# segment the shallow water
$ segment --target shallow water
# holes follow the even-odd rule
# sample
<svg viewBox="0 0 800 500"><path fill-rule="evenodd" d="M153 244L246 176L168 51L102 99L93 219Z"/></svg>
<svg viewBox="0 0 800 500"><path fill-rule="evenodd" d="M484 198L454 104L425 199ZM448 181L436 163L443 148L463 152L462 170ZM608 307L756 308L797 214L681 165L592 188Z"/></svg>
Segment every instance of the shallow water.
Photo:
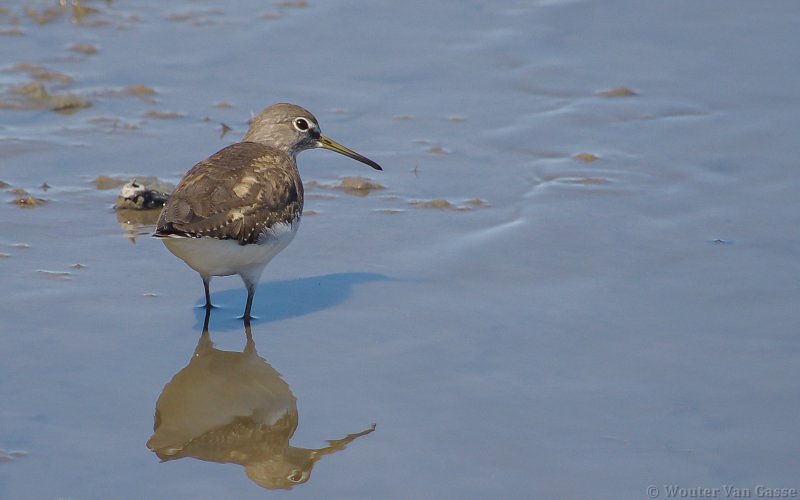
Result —
<svg viewBox="0 0 800 500"><path fill-rule="evenodd" d="M290 495L313 498L645 498L648 485L690 487L799 488L800 339L796 130L800 129L797 2L561 1L355 3L351 2L152 2L83 2L97 12L53 11L51 2L0 2L0 145L0 255L0 498L263 498L264 489L248 477L241 455L271 457L277 471L297 449L314 450L377 425L339 451L321 457ZM93 181L103 175L124 179L151 176L173 183L194 163L242 136L251 113L275 101L297 102L316 113L326 134L384 165L382 173L321 150L301 154L299 161L308 188L307 212L294 243L268 267L255 298L251 345L239 320L246 293L237 277L212 281L213 310L208 328L214 351L235 351L205 383L192 382L202 403L181 438L210 429L249 429L253 422L274 424L284 414L290 424L251 438L262 448L214 448L238 455L224 464L187 457L162 463L148 448L158 402L178 373L186 374L203 332L202 284L198 276L150 237L146 217L133 226L112 211L117 189L97 190ZM360 197L334 186L356 175L385 187ZM91 105L64 109L51 98L67 94ZM19 94L18 86L39 81L47 94ZM11 202L22 197L41 201L25 209Z"/></svg>

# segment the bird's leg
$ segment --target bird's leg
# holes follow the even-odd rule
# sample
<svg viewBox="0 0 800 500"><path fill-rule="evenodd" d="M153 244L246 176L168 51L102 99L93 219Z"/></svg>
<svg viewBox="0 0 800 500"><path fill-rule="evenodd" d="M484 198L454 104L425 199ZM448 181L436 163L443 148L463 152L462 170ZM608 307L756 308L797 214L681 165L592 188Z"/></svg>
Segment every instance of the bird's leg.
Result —
<svg viewBox="0 0 800 500"><path fill-rule="evenodd" d="M209 276L201 276L203 281L205 294L205 301L206 299L205 307L207 310L215 307L211 304L210 293L210 289L209 289L211 277Z"/></svg>
<svg viewBox="0 0 800 500"><path fill-rule="evenodd" d="M246 307L242 319L248 324L251 318L251 310L256 284L249 282L245 279L245 283L247 290L248 294L247 298Z"/></svg>

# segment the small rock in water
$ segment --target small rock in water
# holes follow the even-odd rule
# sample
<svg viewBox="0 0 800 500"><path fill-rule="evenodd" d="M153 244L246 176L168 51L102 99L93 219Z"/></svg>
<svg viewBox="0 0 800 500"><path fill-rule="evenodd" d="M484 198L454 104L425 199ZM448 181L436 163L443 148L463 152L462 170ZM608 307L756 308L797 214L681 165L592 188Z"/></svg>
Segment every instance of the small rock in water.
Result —
<svg viewBox="0 0 800 500"><path fill-rule="evenodd" d="M137 183L135 179L130 182L122 186L114 208L118 210L122 209L145 210L149 209L162 208L168 199L169 194L146 187L143 183Z"/></svg>

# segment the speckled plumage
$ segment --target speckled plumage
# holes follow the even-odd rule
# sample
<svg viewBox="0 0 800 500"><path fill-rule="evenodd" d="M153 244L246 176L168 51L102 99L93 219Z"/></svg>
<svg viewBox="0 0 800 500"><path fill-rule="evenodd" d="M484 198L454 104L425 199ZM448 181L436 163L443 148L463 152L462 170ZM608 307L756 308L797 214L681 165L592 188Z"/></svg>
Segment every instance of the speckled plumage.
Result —
<svg viewBox="0 0 800 500"><path fill-rule="evenodd" d="M240 245L254 244L264 235L267 229L278 223L296 224L302 215L303 203L303 187L294 159L285 153L269 146L252 142L241 142L229 146L194 166L181 181L165 206L159 219L156 234L163 236L207 237L236 240Z"/></svg>

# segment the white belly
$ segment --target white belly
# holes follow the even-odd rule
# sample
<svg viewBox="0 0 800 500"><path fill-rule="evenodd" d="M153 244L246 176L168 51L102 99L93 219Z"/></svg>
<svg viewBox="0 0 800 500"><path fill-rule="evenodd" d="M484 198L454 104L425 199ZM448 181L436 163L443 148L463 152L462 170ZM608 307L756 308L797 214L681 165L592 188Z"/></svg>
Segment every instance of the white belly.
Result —
<svg viewBox="0 0 800 500"><path fill-rule="evenodd" d="M193 269L205 277L212 276L225 276L237 274L255 281L259 279L264 267L291 242L298 228L299 220L293 224L278 224L260 238L258 243L243 245L234 240L223 240L207 237L193 238L189 237L181 238L163 238L162 240L170 252L181 259Z"/></svg>

